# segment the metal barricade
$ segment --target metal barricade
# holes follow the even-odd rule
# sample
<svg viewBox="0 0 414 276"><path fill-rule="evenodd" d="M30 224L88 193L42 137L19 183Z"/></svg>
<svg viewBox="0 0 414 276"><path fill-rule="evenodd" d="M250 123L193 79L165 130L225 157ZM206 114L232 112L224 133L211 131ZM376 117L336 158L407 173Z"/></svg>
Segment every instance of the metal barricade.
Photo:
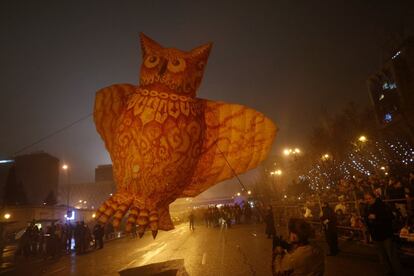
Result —
<svg viewBox="0 0 414 276"><path fill-rule="evenodd" d="M271 202L274 214L274 220L279 233L287 231L287 224L290 218L303 218L316 228L322 229L322 225L320 220L320 216L322 209L321 199L318 196L317 201L311 201L292 203ZM353 200L343 201L331 201L327 203L334 208L340 204L342 204L346 209L344 216L349 221L345 223L339 217L337 227L340 234L344 235L351 234L350 238L357 238L364 242L369 242L369 236L365 225L363 222L363 216L362 211L366 205L362 199L358 199L354 191L352 194ZM412 215L412 203L414 198L407 198L387 200L382 201L386 203L394 210L399 209L395 206L405 206L405 216L409 216ZM399 232L394 234L398 236ZM352 222L352 217L355 221Z"/></svg>

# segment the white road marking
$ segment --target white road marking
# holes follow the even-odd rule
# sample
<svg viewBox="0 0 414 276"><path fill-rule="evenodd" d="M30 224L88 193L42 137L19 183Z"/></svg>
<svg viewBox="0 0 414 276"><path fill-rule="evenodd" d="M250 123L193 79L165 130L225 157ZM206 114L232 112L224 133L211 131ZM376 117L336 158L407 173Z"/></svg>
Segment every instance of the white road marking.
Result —
<svg viewBox="0 0 414 276"><path fill-rule="evenodd" d="M157 247L155 246L160 245L162 249L166 244L167 243L161 242L163 243L156 242L151 244L150 244L142 248L135 250L133 254L141 252L142 251L149 251L141 256L144 258L151 255L152 248ZM124 270L130 267L134 264L138 262L136 259L134 259L121 269L120 271ZM159 250L159 248L158 249L154 249L155 251ZM132 254L128 254L131 255L133 255Z"/></svg>
<svg viewBox="0 0 414 276"><path fill-rule="evenodd" d="M204 265L206 264L206 255L207 255L205 251L203 254L203 255L201 264Z"/></svg>
<svg viewBox="0 0 414 276"><path fill-rule="evenodd" d="M158 242L154 242L144 247L140 248L139 248L136 250L134 250L134 253L138 253L138 252L150 250L151 248L155 247L160 243Z"/></svg>
<svg viewBox="0 0 414 276"><path fill-rule="evenodd" d="M136 262L136 260L133 260L130 262L125 266L118 271L122 271L129 268L132 264Z"/></svg>
<svg viewBox="0 0 414 276"><path fill-rule="evenodd" d="M159 254L167 245L167 243L163 243L165 244L163 245L157 249L152 250L144 254L142 257L144 259L141 263L140 266L144 265L149 262L152 258Z"/></svg>

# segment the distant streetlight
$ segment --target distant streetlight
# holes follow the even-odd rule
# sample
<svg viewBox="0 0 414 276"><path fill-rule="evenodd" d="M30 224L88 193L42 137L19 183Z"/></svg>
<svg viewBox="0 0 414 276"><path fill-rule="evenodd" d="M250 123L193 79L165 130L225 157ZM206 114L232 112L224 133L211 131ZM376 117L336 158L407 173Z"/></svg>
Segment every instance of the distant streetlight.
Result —
<svg viewBox="0 0 414 276"><path fill-rule="evenodd" d="M249 196L250 194L251 196L251 191L250 190L247 192Z"/></svg>
<svg viewBox="0 0 414 276"><path fill-rule="evenodd" d="M62 169L66 171L67 169L68 171L68 167L69 168L67 164L64 164L62 167Z"/></svg>
<svg viewBox="0 0 414 276"><path fill-rule="evenodd" d="M327 152L326 154L322 155L321 159L324 161L325 161L331 158L330 157L330 156Z"/></svg>
<svg viewBox="0 0 414 276"><path fill-rule="evenodd" d="M239 192L238 191L237 196L240 196L242 194Z"/></svg>
<svg viewBox="0 0 414 276"><path fill-rule="evenodd" d="M9 213L5 213L7 214L4 214L4 218L7 220L10 219L11 215Z"/></svg>
<svg viewBox="0 0 414 276"><path fill-rule="evenodd" d="M368 138L367 140L366 136L362 135L358 138L358 142L359 141L363 143L367 142Z"/></svg>
<svg viewBox="0 0 414 276"><path fill-rule="evenodd" d="M287 148L283 150L283 154L286 156L296 156L300 154L301 154L301 150L300 149L296 147L297 148Z"/></svg>
<svg viewBox="0 0 414 276"><path fill-rule="evenodd" d="M279 169L271 172L270 173L270 174L275 176L276 175L280 175L278 176L282 175L282 170Z"/></svg>
<svg viewBox="0 0 414 276"><path fill-rule="evenodd" d="M274 176L272 178L273 182L272 189L274 189L274 190L277 195L277 189L275 181L276 183L276 177L279 176L279 178L282 174L282 170L281 169L277 169L274 171L270 172L270 175Z"/></svg>

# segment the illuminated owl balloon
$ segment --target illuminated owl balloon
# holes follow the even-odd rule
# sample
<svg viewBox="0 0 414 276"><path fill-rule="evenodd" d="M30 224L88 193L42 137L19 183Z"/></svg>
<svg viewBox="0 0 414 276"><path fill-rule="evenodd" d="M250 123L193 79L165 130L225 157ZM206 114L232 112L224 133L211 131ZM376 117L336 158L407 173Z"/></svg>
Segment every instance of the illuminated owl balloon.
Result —
<svg viewBox="0 0 414 276"><path fill-rule="evenodd" d="M116 84L98 91L95 99L94 118L97 130L104 141L113 163L114 178L117 186L117 193L110 198L98 209L98 220L104 224L113 216L113 226L118 227L122 218L129 212L125 230L129 232L134 224L138 224L138 231L140 238L148 227L156 237L158 229L169 230L174 228L169 212L169 204L179 197L194 197L219 182L256 167L267 155L275 135L275 125L261 113L244 106L196 98L196 91L200 84L212 45L207 44L186 52L171 48L165 48L141 33L140 37L143 56L139 86L124 84Z"/></svg>

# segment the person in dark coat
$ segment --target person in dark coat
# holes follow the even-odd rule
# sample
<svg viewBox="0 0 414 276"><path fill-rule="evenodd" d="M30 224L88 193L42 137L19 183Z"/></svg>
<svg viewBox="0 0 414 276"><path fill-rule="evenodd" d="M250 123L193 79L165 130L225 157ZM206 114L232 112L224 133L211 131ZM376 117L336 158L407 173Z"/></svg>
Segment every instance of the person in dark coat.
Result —
<svg viewBox="0 0 414 276"><path fill-rule="evenodd" d="M51 225L47 227L46 236L47 234L46 245L46 253L45 258L49 257L54 258L56 257L57 250L57 246L56 227L53 221Z"/></svg>
<svg viewBox="0 0 414 276"><path fill-rule="evenodd" d="M189 216L189 227L191 231L194 231L195 230L194 225L194 221L195 217L193 212L192 210Z"/></svg>
<svg viewBox="0 0 414 276"><path fill-rule="evenodd" d="M103 245L104 229L100 224L96 224L94 227L93 234L95 238L95 250L99 245L99 249L102 249L103 247Z"/></svg>
<svg viewBox="0 0 414 276"><path fill-rule="evenodd" d="M339 251L338 244L337 224L337 220L336 215L332 208L330 207L328 203L324 202L322 206L322 216L320 217L323 227L325 234L326 240L328 244L329 248L329 252L328 256L333 256L337 255Z"/></svg>
<svg viewBox="0 0 414 276"><path fill-rule="evenodd" d="M90 245L93 240L92 233L88 225L83 222L85 221L82 221L81 224L83 228L83 232L84 236L83 237L84 241L83 246L83 253L86 253L89 249Z"/></svg>
<svg viewBox="0 0 414 276"><path fill-rule="evenodd" d="M393 236L393 230L392 225L393 215L389 207L380 199L375 197L375 195L371 192L365 192L364 198L367 205L364 214L364 219L375 246L386 275L402 275L402 269L396 247L392 240Z"/></svg>
<svg viewBox="0 0 414 276"><path fill-rule="evenodd" d="M248 202L244 202L243 209L244 214L245 218L245 223L249 224L251 222L251 218L252 212L250 204Z"/></svg>
<svg viewBox="0 0 414 276"><path fill-rule="evenodd" d="M272 207L273 206L269 206L266 211L265 219L266 228L265 233L267 234L267 238L269 239L274 237L276 234L276 230L274 224L274 219Z"/></svg>
<svg viewBox="0 0 414 276"><path fill-rule="evenodd" d="M84 224L80 222L77 222L76 225L74 233L75 239L76 254L81 254L85 252L85 233Z"/></svg>

